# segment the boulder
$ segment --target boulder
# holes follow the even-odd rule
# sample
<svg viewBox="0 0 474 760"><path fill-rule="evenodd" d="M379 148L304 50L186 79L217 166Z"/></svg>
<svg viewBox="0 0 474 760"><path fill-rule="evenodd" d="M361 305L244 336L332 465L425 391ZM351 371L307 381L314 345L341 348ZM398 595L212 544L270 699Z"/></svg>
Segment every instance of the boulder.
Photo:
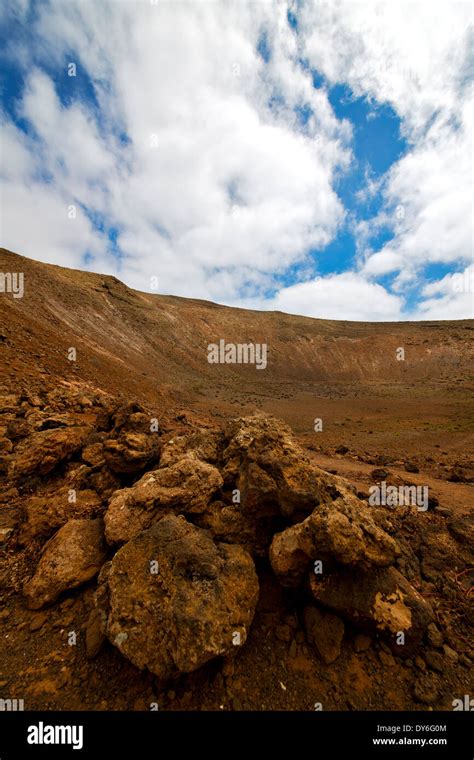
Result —
<svg viewBox="0 0 474 760"><path fill-rule="evenodd" d="M109 439L104 442L103 447L103 453L105 461L111 471L120 474L133 474L141 472L148 465L158 460L160 447L159 440L156 433L147 432L149 433L126 432L117 439Z"/></svg>
<svg viewBox="0 0 474 760"><path fill-rule="evenodd" d="M215 657L235 653L245 641L252 621L259 593L258 581L252 559L241 546L214 543L207 532L189 523L181 516L169 515L131 540L116 553L106 574L108 619L106 629L108 639L138 668L147 669L163 680L193 671Z"/></svg>
<svg viewBox="0 0 474 760"><path fill-rule="evenodd" d="M63 591L77 587L94 577L99 571L105 559L106 547L103 535L103 521L99 518L91 520L69 520L53 537L45 546L34 575L24 588L27 605L30 609L38 609L55 601Z"/></svg>
<svg viewBox="0 0 474 760"><path fill-rule="evenodd" d="M241 494L241 507L244 512L272 515L279 514L298 520L310 513L320 503L324 490L325 473L312 463L294 439L291 429L280 421L272 417L258 413L248 417L240 418L231 422L225 433L228 444L223 453L225 465L223 472L224 481L229 487L239 489Z"/></svg>
<svg viewBox="0 0 474 760"><path fill-rule="evenodd" d="M32 474L43 476L48 474L60 463L68 459L82 448L91 430L88 426L73 426L36 432L21 441L14 450L12 461L10 465L9 474L11 479L17 479L23 476Z"/></svg>
<svg viewBox="0 0 474 760"><path fill-rule="evenodd" d="M272 567L283 586L295 587L301 584L314 560L320 560L330 566L335 563L345 565L360 570L367 570L373 567L384 567L393 563L400 552L396 542L376 522L372 511L353 494L348 493L328 503L322 504L305 520L275 535L272 541L269 554Z"/></svg>
<svg viewBox="0 0 474 760"><path fill-rule="evenodd" d="M393 652L401 656L408 655L421 641L425 631L433 619L433 612L431 607L394 567L375 569L366 573L347 570L323 576L310 575L310 585L313 596L318 603L334 611L360 629L379 634L386 639ZM404 634L404 640L399 636L400 632Z"/></svg>
<svg viewBox="0 0 474 760"><path fill-rule="evenodd" d="M41 496L33 496L25 500L22 506L24 518L20 531L19 539L21 544L26 545L33 539L42 536L47 537L73 517L85 519L99 516L102 509L101 500L95 491L89 490L81 490L74 492L75 500L71 502L71 490L67 487L63 487Z"/></svg>
<svg viewBox="0 0 474 760"><path fill-rule="evenodd" d="M160 467L166 467L174 464L181 459L186 458L204 461L213 464L218 463L222 453L223 439L223 435L221 431L206 430L204 429L191 434L174 436L162 448L160 459Z"/></svg>
<svg viewBox="0 0 474 760"><path fill-rule="evenodd" d="M116 491L110 500L105 517L105 526L106 536L109 543L126 542L168 513L178 511L182 513L197 513L205 511L210 498L222 485L222 478L218 470L211 465L198 460L182 459L174 465L147 473L132 487Z"/></svg>

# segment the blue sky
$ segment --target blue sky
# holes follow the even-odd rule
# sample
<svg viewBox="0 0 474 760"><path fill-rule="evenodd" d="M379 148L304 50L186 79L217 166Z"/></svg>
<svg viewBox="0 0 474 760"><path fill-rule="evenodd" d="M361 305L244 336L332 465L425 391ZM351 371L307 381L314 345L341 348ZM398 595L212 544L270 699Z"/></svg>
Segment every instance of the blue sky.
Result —
<svg viewBox="0 0 474 760"><path fill-rule="evenodd" d="M158 278L160 291L258 309L274 309L326 318L375 320L467 318L473 316L471 114L469 102L471 18L465 4L443 4L432 14L424 3L414 4L409 18L392 5L343 3L332 8L312 3L244 4L100 3L18 0L4 3L0 18L5 45L1 53L2 141L2 245L36 259L109 273L144 291Z"/></svg>

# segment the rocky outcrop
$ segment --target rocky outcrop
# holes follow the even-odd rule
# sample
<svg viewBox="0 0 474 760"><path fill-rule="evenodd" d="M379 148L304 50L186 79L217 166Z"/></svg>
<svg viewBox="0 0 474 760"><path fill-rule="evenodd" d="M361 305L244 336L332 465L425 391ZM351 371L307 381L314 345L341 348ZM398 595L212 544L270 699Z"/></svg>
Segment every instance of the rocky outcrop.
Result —
<svg viewBox="0 0 474 760"><path fill-rule="evenodd" d="M53 537L44 547L41 558L32 579L25 585L24 592L28 607L32 609L38 609L55 601L62 592L76 587L91 579L98 573L106 555L106 549L103 533L103 524L101 518L92 520L69 520Z"/></svg>
<svg viewBox="0 0 474 760"><path fill-rule="evenodd" d="M193 671L215 657L234 653L245 643L258 598L258 582L252 559L241 546L215 543L207 532L194 526L181 517L169 515L131 540L115 554L107 574L107 615L106 633L112 643L139 668L146 668L162 679Z"/></svg>

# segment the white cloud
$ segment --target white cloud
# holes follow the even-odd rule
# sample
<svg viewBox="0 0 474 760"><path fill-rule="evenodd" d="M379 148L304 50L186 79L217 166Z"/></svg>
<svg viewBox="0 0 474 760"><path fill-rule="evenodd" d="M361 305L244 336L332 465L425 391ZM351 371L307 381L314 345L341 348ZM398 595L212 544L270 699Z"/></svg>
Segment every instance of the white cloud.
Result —
<svg viewBox="0 0 474 760"><path fill-rule="evenodd" d="M426 319L459 319L474 318L474 263L463 271L447 275L440 280L430 283L424 287L422 292L423 300L419 307L419 318Z"/></svg>
<svg viewBox="0 0 474 760"><path fill-rule="evenodd" d="M432 263L467 264L472 260L473 210L472 121L472 92L470 84L469 55L473 38L472 7L470 3L357 3L345 2L337 6L305 4L303 13L304 45L311 64L333 82L347 83L355 94L390 104L401 120L402 131L410 144L410 150L374 188L382 193L384 205L378 216L358 226L362 272L370 278L390 273L398 273L393 287L400 293L422 281L423 267ZM384 226L392 230L395 236L378 251L372 250L368 239ZM458 306L452 311L467 316L465 299L458 299ZM366 193L370 194L374 189L369 181ZM440 315L446 313L439 302ZM430 306L436 314L436 303Z"/></svg>
<svg viewBox="0 0 474 760"><path fill-rule="evenodd" d="M271 302L271 309L318 318L364 321L391 321L401 319L402 299L387 292L381 285L369 282L359 274L349 272L341 274L320 277L308 282L298 284L282 289Z"/></svg>
<svg viewBox="0 0 474 760"><path fill-rule="evenodd" d="M40 141L29 146L63 198L72 198L104 215L110 224L120 229L119 244L123 254L118 274L135 287L147 288L151 276L157 274L162 290L224 300L237 299L243 283L248 290L264 288L264 280L303 257L309 247L324 247L334 236L345 212L331 184L335 170L348 162L347 142L351 132L336 121L325 95L312 89L310 76L295 64L296 47L282 9L275 16L270 5L168 4L127 4L101 5L70 2L42 10L37 27L41 47L54 51L56 65L64 65L64 55L78 49L77 78L69 79L72 90L85 69L95 84L102 111L113 120L98 125L81 104L62 106L47 74L31 70L19 112L33 127ZM259 34L264 27L275 55L272 65L265 66L256 51ZM294 108L309 102L315 119L302 130L297 130ZM19 248L18 214L6 223L6 245ZM109 127L123 124L131 143L120 143ZM288 101L275 111L268 104L276 91ZM102 255L88 266L103 266Z"/></svg>
<svg viewBox="0 0 474 760"><path fill-rule="evenodd" d="M470 261L472 168L467 157L473 127L465 81L470 13L465 4L436 6L360 3L307 3L298 9L298 33L287 24L286 3L90 3L57 0L40 5L31 29L31 47L9 44L8 51L24 69L27 84L16 111L35 132L28 136L7 122L2 139L3 245L40 260L114 273L134 287L148 290L151 277L158 277L160 290L234 304L245 302L318 316L360 319L402 319L406 284L418 281L426 264L440 262L465 266ZM337 120L324 89L315 90L303 58L332 82L346 82L356 94L393 105L412 149L383 179L366 178L366 196L383 193L384 206L377 218L354 225L359 237L359 271L328 276L282 289L272 301L263 299L280 274L295 263L302 264L309 249L323 248L336 236L346 213L334 189L334 179L350 162L351 124ZM427 294L419 314L465 313L466 301L461 296ZM72 101L61 102L50 75L63 76L65 61L77 63L77 77L66 78ZM91 224L86 208L117 230L121 258L114 258L106 233ZM370 248L370 234L386 225L393 228L396 236L379 251ZM75 90L84 91L84 79L92 82L100 116L88 101L74 99ZM395 296L375 281L386 273L395 273ZM256 51L264 34L271 58L265 63ZM74 227L64 211L73 202L79 208ZM31 53L48 68L49 74L29 64ZM25 18L29 2L21 0L16 16ZM404 219L395 219L393 209L403 204Z"/></svg>

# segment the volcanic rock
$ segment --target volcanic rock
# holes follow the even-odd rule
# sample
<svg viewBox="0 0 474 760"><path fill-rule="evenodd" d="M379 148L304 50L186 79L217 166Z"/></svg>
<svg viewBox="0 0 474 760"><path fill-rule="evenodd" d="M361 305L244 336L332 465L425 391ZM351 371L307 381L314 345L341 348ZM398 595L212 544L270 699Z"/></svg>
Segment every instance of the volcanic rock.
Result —
<svg viewBox="0 0 474 760"><path fill-rule="evenodd" d="M385 638L394 653L405 656L419 644L428 625L433 619L433 612L431 607L394 567L390 567L364 572L343 571L323 576L312 575L310 579L310 587L316 601L336 612L362 630L378 633ZM404 634L404 642L399 636L400 632Z"/></svg>
<svg viewBox="0 0 474 760"><path fill-rule="evenodd" d="M206 509L210 498L222 484L222 477L215 467L199 460L182 459L172 466L150 472L141 478L133 487L116 491L111 498L105 517L105 530L108 543L126 542L169 512L198 513Z"/></svg>
<svg viewBox="0 0 474 760"><path fill-rule="evenodd" d="M31 609L38 609L55 601L63 591L74 588L91 579L97 574L105 558L106 549L103 537L103 521L99 518L91 520L69 520L53 537L45 546L33 577L26 585L24 589L27 605Z"/></svg>
<svg viewBox="0 0 474 760"><path fill-rule="evenodd" d="M393 563L399 552L398 545L375 521L372 511L352 494L347 493L328 504L323 504L302 522L290 527L274 536L270 549L270 562L275 573L284 586L294 587L300 585L313 561L317 559L331 564L335 562L362 570L367 570L373 567L384 567Z"/></svg>
<svg viewBox="0 0 474 760"><path fill-rule="evenodd" d="M235 653L246 640L258 598L259 586L252 559L241 546L214 543L207 532L188 523L185 518L168 515L150 528L133 538L115 554L107 574L109 612L106 632L111 642L140 669L146 668L162 679L193 671L215 657Z"/></svg>

